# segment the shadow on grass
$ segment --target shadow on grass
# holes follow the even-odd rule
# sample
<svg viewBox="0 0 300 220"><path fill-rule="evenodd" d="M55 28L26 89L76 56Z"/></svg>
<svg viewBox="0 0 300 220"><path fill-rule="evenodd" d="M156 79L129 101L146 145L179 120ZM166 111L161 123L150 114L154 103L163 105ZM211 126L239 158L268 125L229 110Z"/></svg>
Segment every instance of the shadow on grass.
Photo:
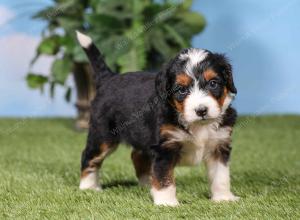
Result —
<svg viewBox="0 0 300 220"><path fill-rule="evenodd" d="M129 180L123 180L125 181L119 180L115 180L117 181L113 181L102 185L103 189L107 189L117 187L127 187L125 188L133 187L137 187L138 185L139 184L135 181Z"/></svg>
<svg viewBox="0 0 300 220"><path fill-rule="evenodd" d="M260 169L253 171L251 170L234 172L232 176L232 190L239 196L246 197L250 195L257 195L268 192L277 194L275 193L285 192L298 184L300 180L299 176L286 170L282 169ZM63 163L43 161L38 162L29 160L18 161L23 165L18 168L24 172L22 173L30 173L32 176L32 168L35 167L34 173L38 178L46 174L51 176L51 181L55 179L61 184L68 186L78 186L80 174L79 173L79 166L76 170L73 163ZM206 178L202 177L198 174L188 175L183 175L177 178L177 184L178 190L189 194L193 194L197 197L204 198L209 198L209 187ZM136 180L125 179L125 180L116 179L114 180L106 180L104 184L102 185L104 189L127 188L131 188L140 187Z"/></svg>

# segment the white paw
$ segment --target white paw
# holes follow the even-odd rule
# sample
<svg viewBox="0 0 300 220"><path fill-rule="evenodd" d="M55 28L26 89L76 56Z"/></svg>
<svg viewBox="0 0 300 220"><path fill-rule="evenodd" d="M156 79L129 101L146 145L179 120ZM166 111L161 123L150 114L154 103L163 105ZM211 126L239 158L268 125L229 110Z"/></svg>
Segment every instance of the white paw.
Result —
<svg viewBox="0 0 300 220"><path fill-rule="evenodd" d="M172 200L164 200L154 201L154 203L155 205L168 206L174 207L179 205L179 203L177 199L176 198Z"/></svg>
<svg viewBox="0 0 300 220"><path fill-rule="evenodd" d="M241 198L236 196L233 193L229 192L230 193L226 193L220 194L222 193L214 195L213 195L211 199L213 199L211 200L215 202L230 201L237 201Z"/></svg>
<svg viewBox="0 0 300 220"><path fill-rule="evenodd" d="M167 187L162 189L158 189L152 188L151 190L151 194L153 198L155 206L156 205L171 206L173 207L179 205L178 201L176 198L176 187L173 185L171 185Z"/></svg>
<svg viewBox="0 0 300 220"><path fill-rule="evenodd" d="M100 185L98 183L98 178L97 174L93 173L91 173L86 176L82 178L81 177L79 188L82 190L88 190L88 189L97 191L101 191L102 189Z"/></svg>
<svg viewBox="0 0 300 220"><path fill-rule="evenodd" d="M101 186L97 186L83 187L80 185L79 188L81 190L91 190L98 191L102 191L102 190Z"/></svg>

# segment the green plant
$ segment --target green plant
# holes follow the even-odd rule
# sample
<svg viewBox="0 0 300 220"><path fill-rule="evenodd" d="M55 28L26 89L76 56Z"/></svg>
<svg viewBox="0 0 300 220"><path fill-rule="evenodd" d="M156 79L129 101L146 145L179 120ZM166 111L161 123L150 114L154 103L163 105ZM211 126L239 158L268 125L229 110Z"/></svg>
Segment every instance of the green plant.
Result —
<svg viewBox="0 0 300 220"><path fill-rule="evenodd" d="M52 64L51 74L47 77L39 73L28 73L27 80L29 87L34 88L43 88L46 83L50 84L50 93L53 97L56 85L65 86L66 79L73 73L77 91L77 106L79 109L79 118L88 118L88 111L89 103L92 98L94 93L93 82L90 76L90 70L86 57L75 38L75 30L79 30L92 36L96 44L101 50L105 57L107 62L112 69L119 72L125 72L143 69L155 69L162 65L162 63L171 57L180 50L190 46L192 37L203 29L205 25L205 21L202 15L196 12L191 11L192 0L177 1L131 0L122 1L118 0L54 0L52 6L38 12L34 17L36 19L42 19L46 21L47 25L42 34L42 40L37 48L36 55L33 60L32 64L42 55L49 55L55 58ZM66 87L66 100L70 100L72 88Z"/></svg>

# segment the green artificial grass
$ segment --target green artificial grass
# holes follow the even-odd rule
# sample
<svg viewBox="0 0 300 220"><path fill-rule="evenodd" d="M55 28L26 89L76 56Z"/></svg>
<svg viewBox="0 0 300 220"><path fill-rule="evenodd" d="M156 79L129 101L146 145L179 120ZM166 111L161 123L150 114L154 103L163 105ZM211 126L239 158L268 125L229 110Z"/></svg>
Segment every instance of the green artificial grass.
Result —
<svg viewBox="0 0 300 220"><path fill-rule="evenodd" d="M181 206L175 208L153 206L148 188L138 187L130 157L130 151L128 147L120 146L118 150L105 161L101 173L104 192L78 191L79 177L80 156L85 144L86 134L73 131L73 121L69 119L0 119L0 219L148 219L177 219L181 218L194 219L300 219L300 159L300 116L267 116L263 117L240 117L234 133L231 165L232 189L242 199L238 202L217 204L210 201L207 180L203 166L199 167L176 168L177 194Z"/></svg>

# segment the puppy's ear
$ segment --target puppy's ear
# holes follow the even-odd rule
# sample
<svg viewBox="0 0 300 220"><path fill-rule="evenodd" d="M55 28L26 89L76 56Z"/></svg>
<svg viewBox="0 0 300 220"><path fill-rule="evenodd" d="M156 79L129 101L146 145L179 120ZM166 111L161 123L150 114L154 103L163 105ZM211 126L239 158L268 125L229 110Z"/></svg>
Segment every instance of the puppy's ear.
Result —
<svg viewBox="0 0 300 220"><path fill-rule="evenodd" d="M156 93L158 97L162 100L166 100L169 97L171 90L169 75L169 69L173 62L173 60L171 60L168 64L164 65L164 66L159 72L156 77L155 83Z"/></svg>
<svg viewBox="0 0 300 220"><path fill-rule="evenodd" d="M225 69L225 73L226 85L230 92L234 94L237 94L237 90L234 84L232 72L232 67L230 63L226 60Z"/></svg>
<svg viewBox="0 0 300 220"><path fill-rule="evenodd" d="M226 86L229 91L234 94L238 93L237 92L237 90L234 84L232 72L232 67L229 61L225 55L223 54L218 54L216 55L217 59L217 62L222 66L223 70L223 75L226 81Z"/></svg>

